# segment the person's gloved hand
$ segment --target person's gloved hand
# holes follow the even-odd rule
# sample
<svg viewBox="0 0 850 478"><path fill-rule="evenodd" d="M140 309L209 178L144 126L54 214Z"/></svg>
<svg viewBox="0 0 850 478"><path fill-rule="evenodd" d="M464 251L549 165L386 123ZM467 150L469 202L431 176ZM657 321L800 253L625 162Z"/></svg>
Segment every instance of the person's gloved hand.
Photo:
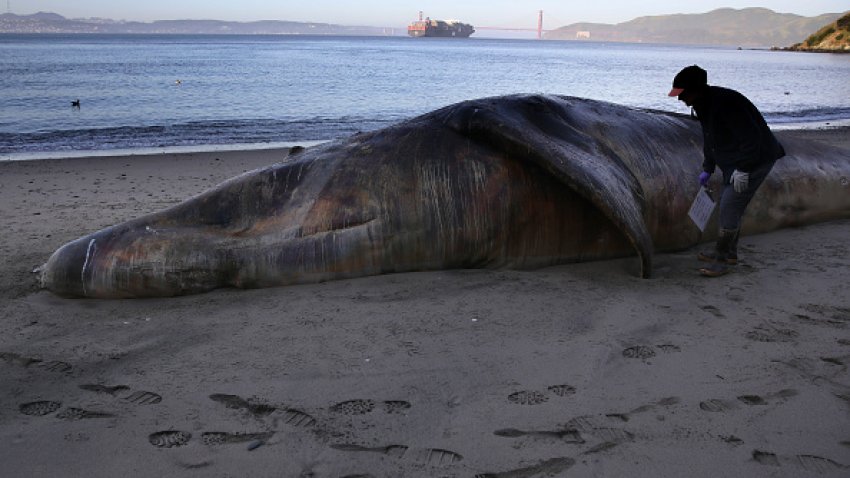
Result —
<svg viewBox="0 0 850 478"><path fill-rule="evenodd" d="M703 171L699 176L699 182L700 186L705 187L708 183L711 176L711 173L710 173Z"/></svg>
<svg viewBox="0 0 850 478"><path fill-rule="evenodd" d="M735 170L732 174L730 182L733 186L735 192L740 193L745 192L748 186L749 174L738 170Z"/></svg>

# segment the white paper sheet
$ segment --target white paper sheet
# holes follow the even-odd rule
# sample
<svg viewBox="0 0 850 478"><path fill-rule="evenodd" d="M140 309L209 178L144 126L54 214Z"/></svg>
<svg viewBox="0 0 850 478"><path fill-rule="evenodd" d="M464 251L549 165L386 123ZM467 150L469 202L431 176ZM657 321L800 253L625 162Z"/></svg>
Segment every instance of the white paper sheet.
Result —
<svg viewBox="0 0 850 478"><path fill-rule="evenodd" d="M704 187L700 189L700 190L694 200L688 214L689 216L702 233L704 230L715 208L715 204Z"/></svg>

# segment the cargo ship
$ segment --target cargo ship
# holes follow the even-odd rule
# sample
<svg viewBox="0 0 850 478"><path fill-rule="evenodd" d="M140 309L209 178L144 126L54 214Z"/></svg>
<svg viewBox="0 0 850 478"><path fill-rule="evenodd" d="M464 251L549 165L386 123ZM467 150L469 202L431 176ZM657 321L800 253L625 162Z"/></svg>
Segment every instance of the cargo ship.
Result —
<svg viewBox="0 0 850 478"><path fill-rule="evenodd" d="M411 23L408 27L408 34L413 37L444 37L467 38L476 31L472 25L453 20L432 20L429 18L422 19L421 11L419 20Z"/></svg>

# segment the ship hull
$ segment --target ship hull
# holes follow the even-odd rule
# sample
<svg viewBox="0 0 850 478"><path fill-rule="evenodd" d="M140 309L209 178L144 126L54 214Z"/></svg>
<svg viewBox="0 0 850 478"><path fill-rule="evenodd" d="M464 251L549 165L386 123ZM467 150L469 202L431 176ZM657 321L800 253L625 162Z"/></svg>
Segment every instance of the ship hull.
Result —
<svg viewBox="0 0 850 478"><path fill-rule="evenodd" d="M475 32L474 26L468 24L457 22L446 22L438 20L427 20L412 23L408 27L408 34L412 37L432 37L455 38L467 38Z"/></svg>
<svg viewBox="0 0 850 478"><path fill-rule="evenodd" d="M418 32L410 33L409 31L410 36L417 37L442 37L463 38L467 38L471 36L472 32L445 31L444 31L436 30L437 31Z"/></svg>

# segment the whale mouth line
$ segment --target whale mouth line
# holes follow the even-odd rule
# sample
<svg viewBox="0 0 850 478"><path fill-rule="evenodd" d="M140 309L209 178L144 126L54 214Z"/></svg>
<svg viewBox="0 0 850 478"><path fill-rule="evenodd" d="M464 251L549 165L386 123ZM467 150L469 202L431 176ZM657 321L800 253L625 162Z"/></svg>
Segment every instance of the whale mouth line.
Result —
<svg viewBox="0 0 850 478"><path fill-rule="evenodd" d="M81 276L81 281L83 296L87 296L85 274L89 264L92 257L96 251L96 239L92 238L89 243L87 249L86 253L86 257L82 267Z"/></svg>

